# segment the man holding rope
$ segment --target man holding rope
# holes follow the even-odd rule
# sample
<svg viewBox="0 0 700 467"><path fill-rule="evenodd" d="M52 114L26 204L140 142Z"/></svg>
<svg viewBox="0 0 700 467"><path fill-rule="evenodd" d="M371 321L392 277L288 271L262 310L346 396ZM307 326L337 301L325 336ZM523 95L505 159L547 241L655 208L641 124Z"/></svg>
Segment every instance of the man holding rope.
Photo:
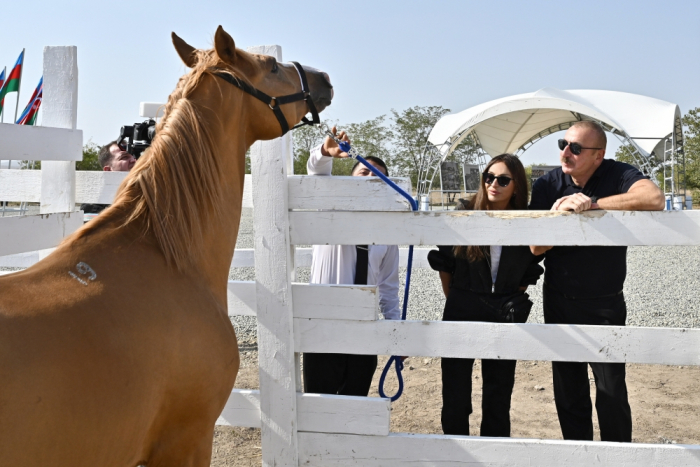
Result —
<svg viewBox="0 0 700 467"><path fill-rule="evenodd" d="M399 279L398 275L399 255L398 247L394 245L314 245L310 283L321 284L358 284L377 285L380 309L385 319L400 319L401 314L399 306ZM305 353L303 359L304 392L358 396L368 395L374 373L377 367L377 356L328 353ZM312 149L307 165L308 175L331 175L333 159L348 157L347 153L342 151L334 140L327 136L323 144ZM369 155L366 160L385 175L388 175L387 165L379 158ZM350 173L354 176L372 176L371 170L357 162ZM336 127L331 130L338 140L350 142L347 135L342 131L336 135Z"/></svg>

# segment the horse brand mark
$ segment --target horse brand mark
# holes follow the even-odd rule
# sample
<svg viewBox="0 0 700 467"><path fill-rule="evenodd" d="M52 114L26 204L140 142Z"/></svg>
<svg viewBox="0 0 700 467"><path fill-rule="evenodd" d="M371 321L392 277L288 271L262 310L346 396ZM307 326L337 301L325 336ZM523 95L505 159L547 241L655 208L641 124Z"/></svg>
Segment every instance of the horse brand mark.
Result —
<svg viewBox="0 0 700 467"><path fill-rule="evenodd" d="M87 264L83 262L79 262L76 266L78 273L82 275L87 276L87 280L92 281L96 279L97 275L93 269ZM71 276L83 285L87 286L88 282L80 277L75 273L73 271L69 271L69 275Z"/></svg>

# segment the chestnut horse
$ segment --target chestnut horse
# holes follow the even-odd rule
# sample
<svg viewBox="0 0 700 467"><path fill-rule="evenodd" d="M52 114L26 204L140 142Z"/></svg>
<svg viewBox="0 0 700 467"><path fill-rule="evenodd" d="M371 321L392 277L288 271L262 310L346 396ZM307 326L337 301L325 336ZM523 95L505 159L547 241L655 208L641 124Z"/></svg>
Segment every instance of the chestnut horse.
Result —
<svg viewBox="0 0 700 467"><path fill-rule="evenodd" d="M281 124L269 106L221 78L222 73L274 97L300 92L302 72L273 58L237 50L232 38L219 26L213 50L196 50L173 33L174 48L191 71L182 77L170 97L152 145L121 185L113 205L61 244L51 256L23 271L0 277L0 466L149 466L210 466L214 426L233 388L239 365L237 340L227 313L227 280L238 232L243 191L245 150L254 142L282 135ZM329 105L333 94L327 74L306 68L311 100L319 111ZM303 100L279 106L290 128L308 112Z"/></svg>

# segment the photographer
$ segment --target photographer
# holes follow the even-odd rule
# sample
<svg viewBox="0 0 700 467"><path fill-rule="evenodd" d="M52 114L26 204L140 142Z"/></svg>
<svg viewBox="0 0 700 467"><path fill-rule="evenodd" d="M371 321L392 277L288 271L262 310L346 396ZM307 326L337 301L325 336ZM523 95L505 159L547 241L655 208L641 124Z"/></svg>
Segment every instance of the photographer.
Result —
<svg viewBox="0 0 700 467"><path fill-rule="evenodd" d="M98 156L98 160L104 171L118 171L127 172L131 170L136 162L136 158L131 154L125 151L115 140L107 144L100 149ZM81 204L80 209L86 214L98 214L109 206L105 204Z"/></svg>
<svg viewBox="0 0 700 467"><path fill-rule="evenodd" d="M116 141L112 141L100 149L98 157L98 160L104 171L123 171L127 172L131 170L136 162L136 158L125 150L125 147L122 143L122 146L118 145Z"/></svg>

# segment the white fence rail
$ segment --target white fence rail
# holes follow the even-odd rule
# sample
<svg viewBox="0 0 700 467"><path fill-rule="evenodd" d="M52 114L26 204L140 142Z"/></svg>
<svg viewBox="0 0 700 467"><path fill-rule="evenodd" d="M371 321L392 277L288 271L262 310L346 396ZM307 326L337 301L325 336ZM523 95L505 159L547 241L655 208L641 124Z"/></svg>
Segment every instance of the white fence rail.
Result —
<svg viewBox="0 0 700 467"><path fill-rule="evenodd" d="M82 151L83 141L82 130L61 128L28 126L5 123L0 123L0 153L3 159L38 161L82 161Z"/></svg>

